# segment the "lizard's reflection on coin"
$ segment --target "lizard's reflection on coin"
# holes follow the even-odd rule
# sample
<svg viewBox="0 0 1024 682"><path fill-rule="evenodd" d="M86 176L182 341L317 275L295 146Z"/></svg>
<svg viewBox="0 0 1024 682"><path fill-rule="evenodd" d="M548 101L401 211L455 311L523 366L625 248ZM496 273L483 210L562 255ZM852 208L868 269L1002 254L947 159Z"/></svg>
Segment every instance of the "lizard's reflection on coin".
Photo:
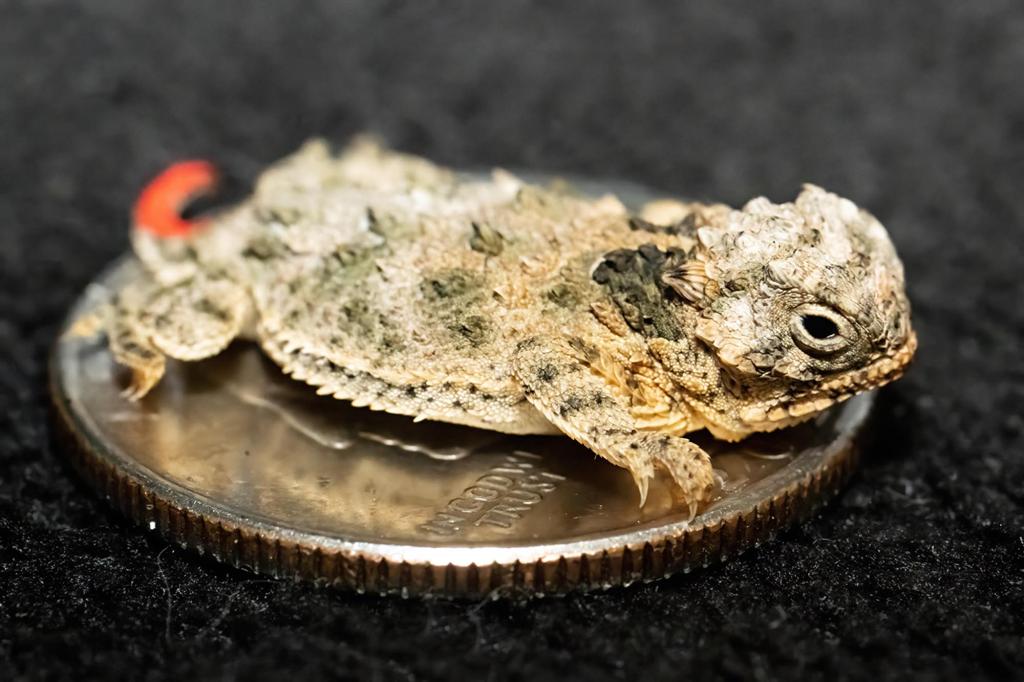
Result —
<svg viewBox="0 0 1024 682"><path fill-rule="evenodd" d="M654 480L646 506L640 509L631 476L563 437L520 437L378 413L319 396L281 374L250 344L239 344L221 357L196 365L172 364L166 381L147 399L133 404L120 395L124 379L100 342L64 339L55 352L53 378L57 415L83 473L136 521L180 543L239 566L280 575L295 575L370 591L478 593L507 588L545 592L626 583L695 567L751 547L807 512L843 482L852 464L855 437L863 426L872 398L861 395L809 425L732 444L703 441L712 451L720 485L713 500L693 519L673 498L669 481ZM128 265L107 277L125 276Z"/></svg>

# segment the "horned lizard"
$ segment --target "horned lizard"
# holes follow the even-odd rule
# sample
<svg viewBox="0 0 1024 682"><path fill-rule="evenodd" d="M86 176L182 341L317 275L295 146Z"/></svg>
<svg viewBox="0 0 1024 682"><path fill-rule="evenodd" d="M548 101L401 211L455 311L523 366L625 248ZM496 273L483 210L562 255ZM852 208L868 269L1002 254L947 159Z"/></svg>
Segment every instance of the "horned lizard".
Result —
<svg viewBox="0 0 1024 682"><path fill-rule="evenodd" d="M616 197L582 198L564 186L533 186L502 170L476 180L360 138L337 156L316 140L262 173L250 198L206 221L156 224L167 197L140 201L131 240L147 275L116 294L100 319L115 360L131 369L130 399L140 399L161 379L167 357L192 362L218 354L236 337L254 339L284 372L328 395L376 410L518 434L566 434L632 474L644 504L650 479L659 468L669 473L692 512L713 488L713 471L708 455L684 435L700 428L728 441L802 422L850 396L897 379L915 352L902 266L881 223L850 201L808 184L792 202L779 204L757 197L740 208L661 199L632 214ZM209 183L205 169L197 178L163 182L172 202Z"/></svg>

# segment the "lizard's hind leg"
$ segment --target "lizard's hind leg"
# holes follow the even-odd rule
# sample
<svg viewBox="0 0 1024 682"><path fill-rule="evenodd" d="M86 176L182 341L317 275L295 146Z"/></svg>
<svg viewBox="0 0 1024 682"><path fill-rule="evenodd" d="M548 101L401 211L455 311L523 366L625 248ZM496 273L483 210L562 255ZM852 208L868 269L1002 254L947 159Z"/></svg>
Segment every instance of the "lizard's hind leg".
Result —
<svg viewBox="0 0 1024 682"><path fill-rule="evenodd" d="M117 363L131 370L131 384L123 391L124 396L134 401L140 399L149 392L162 377L165 371L166 361L165 356L155 348L139 323L138 311L124 305L119 301L115 301L108 311L105 325L111 352Z"/></svg>
<svg viewBox="0 0 1024 682"><path fill-rule="evenodd" d="M219 354L243 329L250 313L250 300L244 288L229 279L198 275L179 283L163 286L150 281L136 282L120 292L107 310L106 328L111 351L116 361L132 370L132 381L124 394L131 399L136 400L147 394L163 376L167 357L188 361L196 361Z"/></svg>

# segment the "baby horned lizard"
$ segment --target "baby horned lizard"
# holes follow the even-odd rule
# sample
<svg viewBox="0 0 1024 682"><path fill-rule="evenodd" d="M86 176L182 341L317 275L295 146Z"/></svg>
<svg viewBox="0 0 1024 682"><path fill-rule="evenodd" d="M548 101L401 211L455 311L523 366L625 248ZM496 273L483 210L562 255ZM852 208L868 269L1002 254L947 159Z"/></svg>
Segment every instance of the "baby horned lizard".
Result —
<svg viewBox="0 0 1024 682"><path fill-rule="evenodd" d="M148 275L117 293L101 319L115 359L132 370L131 399L145 395L164 374L166 356L191 362L219 354L236 336L255 340L287 374L357 406L516 434L566 434L632 474L643 502L655 469L665 469L692 510L709 495L714 478L708 455L684 435L699 428L728 441L802 422L854 394L897 379L915 352L902 266L881 223L849 201L808 184L791 204L755 198L738 211L722 205L656 201L632 215L616 197L583 198L565 187L532 186L501 170L485 181L468 179L431 163L359 139L337 157L316 140L262 174L250 199L203 222L182 221L171 205L211 181L209 166L177 167L140 197L132 244Z"/></svg>

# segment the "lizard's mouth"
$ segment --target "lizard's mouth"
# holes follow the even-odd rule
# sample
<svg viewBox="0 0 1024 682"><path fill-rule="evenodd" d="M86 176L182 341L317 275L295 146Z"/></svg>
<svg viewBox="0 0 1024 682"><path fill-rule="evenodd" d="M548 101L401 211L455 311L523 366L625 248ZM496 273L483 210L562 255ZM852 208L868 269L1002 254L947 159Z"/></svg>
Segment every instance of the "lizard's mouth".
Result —
<svg viewBox="0 0 1024 682"><path fill-rule="evenodd" d="M917 337L911 330L905 343L895 353L878 359L870 364L856 370L844 372L823 382L804 392L793 395L790 399L766 409L762 406L754 406L743 411L741 417L753 430L760 431L776 430L806 420L836 404L844 401L859 393L881 387L901 377L910 363L917 349Z"/></svg>

